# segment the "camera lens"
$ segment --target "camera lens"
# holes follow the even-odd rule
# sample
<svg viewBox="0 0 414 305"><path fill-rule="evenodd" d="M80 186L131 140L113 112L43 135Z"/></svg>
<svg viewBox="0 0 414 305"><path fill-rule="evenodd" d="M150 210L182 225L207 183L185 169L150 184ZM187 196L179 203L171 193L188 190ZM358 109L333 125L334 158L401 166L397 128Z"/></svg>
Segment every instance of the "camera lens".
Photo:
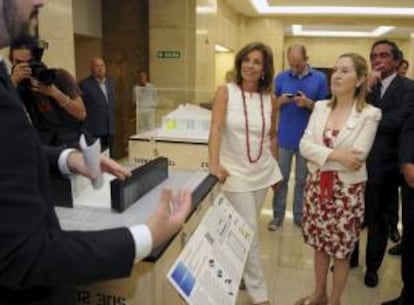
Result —
<svg viewBox="0 0 414 305"><path fill-rule="evenodd" d="M30 62L29 60L29 65L32 71L32 77L33 77L38 80L45 85L49 86L50 85L54 82L56 77L55 70L53 69L48 69L44 63L36 61L37 60L31 60Z"/></svg>

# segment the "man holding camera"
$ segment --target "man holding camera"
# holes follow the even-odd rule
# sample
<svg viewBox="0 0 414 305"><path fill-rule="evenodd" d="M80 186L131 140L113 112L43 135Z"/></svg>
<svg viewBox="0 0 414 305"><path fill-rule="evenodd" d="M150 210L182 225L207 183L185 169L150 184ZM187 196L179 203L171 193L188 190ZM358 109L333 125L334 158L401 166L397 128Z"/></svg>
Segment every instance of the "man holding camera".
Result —
<svg viewBox="0 0 414 305"><path fill-rule="evenodd" d="M13 66L11 77L12 82L16 87L20 97L23 101L29 115L42 143L47 145L58 146L77 147L79 138L81 131L82 121L86 116L86 111L77 85L74 78L64 69L49 69L40 61L45 47L31 37L26 37L10 46L10 60Z"/></svg>

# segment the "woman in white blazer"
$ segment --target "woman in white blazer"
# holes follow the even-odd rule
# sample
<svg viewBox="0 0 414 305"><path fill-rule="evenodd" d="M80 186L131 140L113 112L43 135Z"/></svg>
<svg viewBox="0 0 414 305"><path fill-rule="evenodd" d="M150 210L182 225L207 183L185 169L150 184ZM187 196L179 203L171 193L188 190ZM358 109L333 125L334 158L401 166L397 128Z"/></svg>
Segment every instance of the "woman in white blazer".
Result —
<svg viewBox="0 0 414 305"><path fill-rule="evenodd" d="M382 114L379 109L367 104L366 100L367 86L367 63L363 57L354 53L341 55L335 65L331 80L332 99L317 102L303 137L300 143L300 150L303 156L307 159L309 172L305 187L303 233L305 241L315 249L314 261L316 282L313 294L297 301L296 305L338 305L346 282L349 270L349 259L359 235L364 215L364 199L365 183L367 176L365 165L365 160L373 143L378 124ZM327 279L330 257L334 260L333 284L330 294L327 293Z"/></svg>

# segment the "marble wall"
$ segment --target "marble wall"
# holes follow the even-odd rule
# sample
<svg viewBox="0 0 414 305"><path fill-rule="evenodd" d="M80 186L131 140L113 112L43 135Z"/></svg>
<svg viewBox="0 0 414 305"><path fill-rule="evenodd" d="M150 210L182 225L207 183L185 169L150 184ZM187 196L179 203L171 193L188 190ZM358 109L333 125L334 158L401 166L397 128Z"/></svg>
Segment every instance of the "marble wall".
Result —
<svg viewBox="0 0 414 305"><path fill-rule="evenodd" d="M150 26L149 35L149 63L151 78L151 82L157 87L160 100L157 108L156 121L159 125L162 116L176 108L179 104L190 103L194 102L195 73L196 67L196 0L151 0L149 4L149 22Z"/></svg>
<svg viewBox="0 0 414 305"><path fill-rule="evenodd" d="M116 88L116 100L115 111L116 135L114 141L115 148L113 151L115 156L119 157L127 154L128 136L135 134L136 122L134 105L132 99L132 91L133 87L136 83L136 76L137 70L142 69L149 70L149 0L143 0L139 1L133 0L114 1L110 0L102 0L103 39L102 42L102 53L107 65L107 73L115 80Z"/></svg>
<svg viewBox="0 0 414 305"><path fill-rule="evenodd" d="M300 43L306 46L309 58L309 62L312 66L319 67L332 67L338 57L339 56L344 53L355 52L361 54L368 62L371 46L377 39L365 38L358 39L352 38L343 38L339 39L335 38L329 38L317 37L313 38L303 37L287 37L285 40L286 49L290 44ZM409 54L409 41L405 39L392 39L405 54ZM284 68L289 68L286 59L284 62Z"/></svg>
<svg viewBox="0 0 414 305"><path fill-rule="evenodd" d="M209 12L198 12L196 16L197 25L196 34L196 88L197 94L195 103L201 103L209 102L213 96L217 86L224 83L224 73L233 66L234 54L240 47L240 27L243 21L243 17L232 9L225 1L221 0L215 1L216 9ZM216 44L223 46L232 51L228 54L218 53L214 51ZM205 1L197 1L198 6L202 5Z"/></svg>
<svg viewBox="0 0 414 305"><path fill-rule="evenodd" d="M43 8L41 9L39 17L39 36L48 42L49 47L44 54L43 61L48 65L52 67L58 67L66 69L75 76L74 36L72 2L71 0L55 0L53 1L47 1Z"/></svg>

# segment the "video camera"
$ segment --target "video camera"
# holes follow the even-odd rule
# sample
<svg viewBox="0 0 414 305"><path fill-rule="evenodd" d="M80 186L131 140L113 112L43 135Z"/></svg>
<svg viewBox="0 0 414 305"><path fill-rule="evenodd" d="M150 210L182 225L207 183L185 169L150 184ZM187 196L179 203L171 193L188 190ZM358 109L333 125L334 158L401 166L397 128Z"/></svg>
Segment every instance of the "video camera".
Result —
<svg viewBox="0 0 414 305"><path fill-rule="evenodd" d="M48 48L48 43L43 40L35 40L31 48L32 59L28 63L32 71L32 77L33 77L45 85L49 86L55 82L56 76L56 69L49 69L42 61L41 62L44 50Z"/></svg>

